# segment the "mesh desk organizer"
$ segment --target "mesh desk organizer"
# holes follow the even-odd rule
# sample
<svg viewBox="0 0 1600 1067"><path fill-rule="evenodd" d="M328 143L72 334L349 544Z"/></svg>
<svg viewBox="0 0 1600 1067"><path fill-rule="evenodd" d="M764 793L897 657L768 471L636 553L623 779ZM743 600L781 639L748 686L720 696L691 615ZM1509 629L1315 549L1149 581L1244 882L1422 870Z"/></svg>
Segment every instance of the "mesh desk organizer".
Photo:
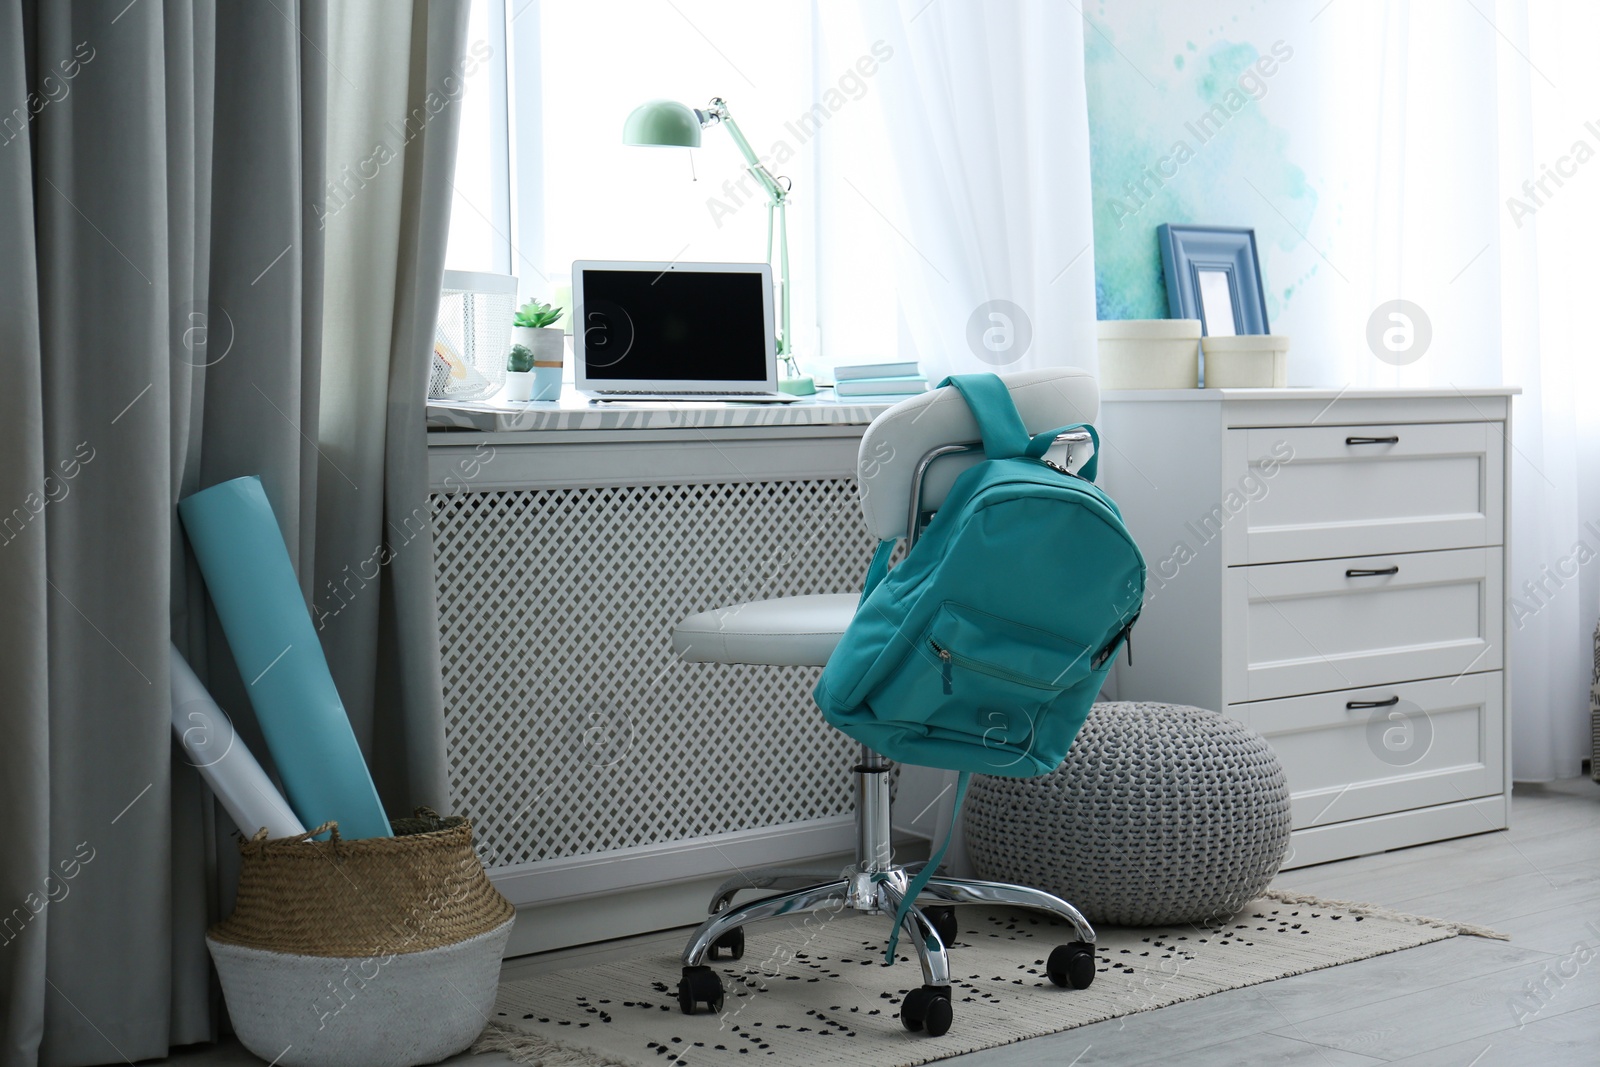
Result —
<svg viewBox="0 0 1600 1067"><path fill-rule="evenodd" d="M677 993L682 1013L720 1012L725 995L720 977L707 961L743 957L746 925L767 918L846 910L893 917L921 863L896 864L891 856L890 761L864 745L853 768L856 836L855 862L837 871L768 868L745 871L723 883L712 897L708 917L692 935L682 954L683 974ZM911 398L879 415L862 439L857 475L867 524L876 538L904 537L908 551L960 472L981 457L976 423L954 387L946 387ZM1052 950L1045 970L1053 985L1081 989L1091 985L1096 969L1094 929L1074 905L1035 887L941 875L932 876L907 913L903 929L918 958L924 982L901 1003L901 1020L907 1029L938 1037L949 1030L953 1018L948 947L957 934L955 904L1014 906L1043 911L1069 923L1077 938ZM674 649L685 661L729 664L824 666L857 608L858 593L792 596L714 609L682 620L673 630ZM1093 421L1099 406L1095 378L1080 369L1053 368L1002 375L1028 431ZM1072 457L1071 446L1089 442L1087 432L1062 434L1050 455L1075 470L1088 456ZM778 894L733 907L734 896L743 889L780 889Z"/></svg>

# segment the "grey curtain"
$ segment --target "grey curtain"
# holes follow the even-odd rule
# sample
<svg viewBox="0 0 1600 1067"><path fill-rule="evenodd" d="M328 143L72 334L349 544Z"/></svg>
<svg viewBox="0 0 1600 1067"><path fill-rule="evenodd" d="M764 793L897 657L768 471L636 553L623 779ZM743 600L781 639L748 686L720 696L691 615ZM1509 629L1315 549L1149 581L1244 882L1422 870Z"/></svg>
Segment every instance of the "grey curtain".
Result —
<svg viewBox="0 0 1600 1067"><path fill-rule="evenodd" d="M194 490L244 473L262 475L308 598L387 541L390 521L426 511L422 395L444 246L457 115L446 107L404 144L378 120L409 111L449 70L464 44L466 0L339 4L315 0L0 0L0 552L0 1066L115 1063L164 1056L169 1047L214 1039L219 1015L202 933L222 912L231 828L171 743L166 642L176 640L258 752L267 755L175 519L174 502ZM391 812L445 804L442 719L429 535L424 528L321 633L343 695ZM326 213L331 118L355 112L356 130L394 141L396 159L371 184L364 230L345 230ZM396 272L386 292L329 271L329 251L387 229ZM324 307L337 299L391 324L378 345L326 352ZM334 69L332 56L406 72L398 100ZM400 24L404 39L363 29ZM328 432L358 424L357 438Z"/></svg>

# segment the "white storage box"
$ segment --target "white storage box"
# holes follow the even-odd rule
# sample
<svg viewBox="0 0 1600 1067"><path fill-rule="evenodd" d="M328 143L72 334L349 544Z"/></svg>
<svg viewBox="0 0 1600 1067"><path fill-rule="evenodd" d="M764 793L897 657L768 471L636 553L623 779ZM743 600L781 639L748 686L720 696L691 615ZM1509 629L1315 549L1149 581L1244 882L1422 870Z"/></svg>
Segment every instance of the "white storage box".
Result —
<svg viewBox="0 0 1600 1067"><path fill-rule="evenodd" d="M1287 386L1287 356L1289 337L1285 335L1240 335L1207 337L1202 340L1201 347L1204 354L1204 385L1209 388L1283 388Z"/></svg>
<svg viewBox="0 0 1600 1067"><path fill-rule="evenodd" d="M1099 383L1102 390L1196 388L1199 384L1198 344L1202 333L1199 319L1105 320L1098 323Z"/></svg>

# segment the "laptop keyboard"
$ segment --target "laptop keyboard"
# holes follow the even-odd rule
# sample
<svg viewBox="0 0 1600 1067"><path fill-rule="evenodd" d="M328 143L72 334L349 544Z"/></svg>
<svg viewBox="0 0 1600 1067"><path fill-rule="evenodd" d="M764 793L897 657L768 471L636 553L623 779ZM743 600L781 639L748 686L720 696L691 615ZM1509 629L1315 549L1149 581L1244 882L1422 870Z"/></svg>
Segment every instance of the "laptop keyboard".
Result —
<svg viewBox="0 0 1600 1067"><path fill-rule="evenodd" d="M629 390L603 389L595 392L608 396L656 396L660 395L681 396L729 397L746 396L768 396L772 395L769 391L707 390L673 390L667 391L644 389Z"/></svg>

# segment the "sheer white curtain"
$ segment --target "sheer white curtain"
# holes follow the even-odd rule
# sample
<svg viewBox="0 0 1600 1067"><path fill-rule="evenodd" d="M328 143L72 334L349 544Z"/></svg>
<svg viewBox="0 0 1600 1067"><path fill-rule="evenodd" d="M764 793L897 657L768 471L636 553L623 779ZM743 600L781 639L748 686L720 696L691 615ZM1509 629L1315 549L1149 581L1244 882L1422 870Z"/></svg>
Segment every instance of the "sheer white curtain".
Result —
<svg viewBox="0 0 1600 1067"><path fill-rule="evenodd" d="M1587 751L1587 692L1592 634L1600 591L1600 412L1594 404L1597 359L1581 318L1600 282L1593 246L1600 233L1600 110L1600 78L1585 47L1600 29L1600 10L1583 0L1478 0L1472 5L1375 0L1327 8L1302 47L1313 83L1297 135L1327 207L1305 235L1305 257L1316 273L1274 328L1294 336L1293 384L1462 388L1501 384L1521 387L1513 421L1510 622L1514 774L1521 781L1577 775ZM1412 301L1427 314L1432 342L1417 360L1398 367L1375 357L1366 341L1369 315L1394 298Z"/></svg>
<svg viewBox="0 0 1600 1067"><path fill-rule="evenodd" d="M842 5L818 5L831 40L858 34L857 51L881 40L894 52L873 80L895 176L890 197L870 205L893 228L898 294L903 322L903 355L914 355L933 381L948 373L1066 364L1095 369L1095 312L1087 117L1081 18L1073 6L1037 0L984 4L974 0L905 0L862 6L858 14L842 14Z"/></svg>

